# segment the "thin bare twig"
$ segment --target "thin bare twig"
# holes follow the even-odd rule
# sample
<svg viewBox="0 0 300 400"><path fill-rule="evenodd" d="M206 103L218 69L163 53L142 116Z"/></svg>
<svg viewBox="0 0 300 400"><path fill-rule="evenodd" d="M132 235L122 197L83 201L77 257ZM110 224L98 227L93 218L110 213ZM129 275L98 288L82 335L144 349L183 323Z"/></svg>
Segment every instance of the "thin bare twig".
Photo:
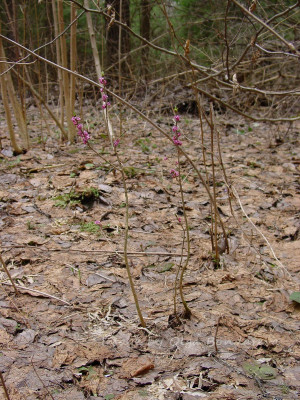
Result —
<svg viewBox="0 0 300 400"><path fill-rule="evenodd" d="M289 122L296 121L300 119L300 116L293 117L289 118L273 118L255 117L251 115L245 113L241 111L222 100L218 98L210 93L199 87L195 88L201 93L224 106L225 107L230 109L238 114L239 114L250 120L260 122Z"/></svg>
<svg viewBox="0 0 300 400"><path fill-rule="evenodd" d="M279 96L293 95L298 96L300 95L300 90L298 89L289 90L283 91L271 91L259 89L257 88L247 87L239 84L238 86L239 90L246 92L251 92L260 94L268 96L268 95ZM216 78L215 76L211 76L210 79L211 79L220 85L234 89L234 84L229 82L226 82ZM194 87L194 85L200 83L204 81L204 79L199 79L194 82L187 85L187 87ZM219 101L220 103L220 99L216 99ZM251 119L251 116L247 117Z"/></svg>
<svg viewBox="0 0 300 400"><path fill-rule="evenodd" d="M84 252L91 253L114 254L118 255L119 254L123 254L123 250L96 250L90 249L92 250L80 249L59 249L47 248L39 247L35 247L34 246L34 250L38 250L46 252L46 251L61 252L79 252L86 253ZM127 253L128 255L137 256L152 256L150 255L159 256L169 256L180 257L182 253L164 252L154 252L132 251L128 251ZM24 248L33 249L33 247L29 246L21 245L14 245L13 247L16 248ZM12 246L1 246L4 248L10 249ZM187 254L183 254L183 256L187 257L188 255Z"/></svg>
<svg viewBox="0 0 300 400"><path fill-rule="evenodd" d="M45 297L50 298L57 300L66 305L71 306L72 304L53 295L48 294L44 292L34 289L33 289L19 285L14 285L18 288L17 289L26 291L39 294L40 295ZM0 284L10 286L12 286L11 283L5 282L0 282Z"/></svg>
<svg viewBox="0 0 300 400"><path fill-rule="evenodd" d="M17 294L18 296L19 292L16 285L13 280L11 275L1 254L0 255L0 261L10 281L14 289L16 294Z"/></svg>
<svg viewBox="0 0 300 400"><path fill-rule="evenodd" d="M239 111L239 110L207 92L204 90L198 87L197 90L205 95L210 98L216 101L241 115L254 121L279 122L290 122L295 121L300 119L300 116L293 117L289 118L262 118L254 117L243 112ZM101 88L101 85L88 78L85 76L61 66L37 54L24 46L5 36L0 33L0 37L1 37L10 43L15 45L28 52L37 58L55 67L74 75L83 80L97 87ZM171 141L173 140L168 134L153 121L145 115L134 106L113 92L106 88L107 93L113 96L117 100L126 105L150 124ZM196 166L184 150L181 149L180 151L186 158L196 171ZM208 190L207 186L202 178L199 173L198 175L206 190ZM221 72L216 73L220 74Z"/></svg>
<svg viewBox="0 0 300 400"><path fill-rule="evenodd" d="M39 375L35 366L34 365L32 360L33 356L32 356L31 360L31 364L36 375L39 380L47 392L49 396L50 396L52 400L56 400L54 398L47 387L46 386L43 381Z"/></svg>
<svg viewBox="0 0 300 400"><path fill-rule="evenodd" d="M299 58L298 56L292 53L285 52L279 51L271 51L264 48L256 43L255 42L255 47L256 47L260 50L267 54L274 55L283 55L289 57Z"/></svg>
<svg viewBox="0 0 300 400"><path fill-rule="evenodd" d="M274 258L282 269L290 276L292 276L291 275L287 269L281 262L277 257L270 243L266 237L257 227L253 222L244 209L237 191L234 186L231 186L232 191L244 215L249 222L260 235L264 240L267 244Z"/></svg>
<svg viewBox="0 0 300 400"><path fill-rule="evenodd" d="M243 12L252 18L266 29L268 30L275 36L290 49L293 53L297 53L299 58L300 56L300 55L297 51L294 45L286 40L282 36L266 23L246 8L236 0L231 0L234 4L240 8ZM299 5L299 0L298 3Z"/></svg>
<svg viewBox="0 0 300 400"><path fill-rule="evenodd" d="M72 25L76 23L79 19L85 12L84 10L83 12L76 17L61 33L49 42L46 43L32 51L35 52L36 52L52 44L67 32ZM31 55L28 55L15 62L11 62L12 65L2 73L0 75L1 76L7 73L13 68L17 65L21 64L21 65L24 63L21 63Z"/></svg>
<svg viewBox="0 0 300 400"><path fill-rule="evenodd" d="M216 332L215 330L214 341L214 345L215 353L219 352L218 351L217 342L217 336L220 323L220 322L222 318L222 316L219 316L217 321Z"/></svg>
<svg viewBox="0 0 300 400"><path fill-rule="evenodd" d="M0 378L2 386L4 390L5 395L7 400L11 400L6 386L1 370L0 372Z"/></svg>

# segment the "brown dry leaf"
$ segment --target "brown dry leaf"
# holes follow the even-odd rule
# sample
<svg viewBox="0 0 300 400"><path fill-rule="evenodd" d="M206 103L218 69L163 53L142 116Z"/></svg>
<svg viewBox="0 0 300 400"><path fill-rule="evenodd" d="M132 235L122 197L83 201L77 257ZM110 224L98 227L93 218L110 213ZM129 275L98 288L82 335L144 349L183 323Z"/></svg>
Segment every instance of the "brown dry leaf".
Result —
<svg viewBox="0 0 300 400"><path fill-rule="evenodd" d="M84 393L75 388L76 387L69 389L63 391L63 393L57 393L55 396L55 400L85 400L86 397L85 397Z"/></svg>
<svg viewBox="0 0 300 400"><path fill-rule="evenodd" d="M11 340L11 337L4 329L0 328L0 343L4 345L8 344Z"/></svg>
<svg viewBox="0 0 300 400"><path fill-rule="evenodd" d="M85 389L85 391L86 391L93 394L93 396L97 396L97 394L100 394L100 389L102 382L106 380L104 376L104 371L102 367L93 366L89 366L85 369L79 368L80 373L84 374L81 379L80 382L80 387ZM103 386L101 389L103 390Z"/></svg>
<svg viewBox="0 0 300 400"><path fill-rule="evenodd" d="M154 364L153 359L148 356L143 355L143 356L131 358L127 360L123 363L121 372L121 376L127 378L138 377L136 376L142 375L154 368Z"/></svg>
<svg viewBox="0 0 300 400"><path fill-rule="evenodd" d="M283 374L291 386L296 386L294 387L300 388L300 366L294 366L296 367L292 367L285 370Z"/></svg>
<svg viewBox="0 0 300 400"><path fill-rule="evenodd" d="M37 332L31 329L25 329L15 337L14 342L16 346L18 346L19 349L23 349L27 347L27 345L33 342L34 341L37 334Z"/></svg>
<svg viewBox="0 0 300 400"><path fill-rule="evenodd" d="M63 190L67 187L72 186L74 182L73 178L67 175L68 176L61 176L55 175L54 177L53 175L52 183L54 187L58 190Z"/></svg>
<svg viewBox="0 0 300 400"><path fill-rule="evenodd" d="M244 217L237 204L233 204L238 223L231 218L225 185L217 186L217 196L226 231L230 233L230 255L224 254L219 269L211 265L210 208L207 194L184 161L181 172L188 178L183 184L191 241L191 256L183 278L183 292L192 312L192 319L173 329L168 324L168 318L173 312L175 278L180 259L179 254L182 244L182 231L175 214L181 215L182 209L177 181L169 179L170 165L174 163L172 146L145 123L132 115L123 122L125 132L120 145L131 150L121 155L124 165L132 167L132 176L127 177L130 203L129 251L163 252L171 255L129 255L140 304L150 333L137 328L138 320L122 255L110 253L123 250L124 230L124 193L120 174L96 168L103 164L87 147L58 145L49 135L45 148L50 148L49 153L36 143L21 159L21 165L0 164L0 216L1 242L7 264L13 276L25 285L31 283L37 289L71 301L71 306L22 293L17 297L5 286L0 292L0 314L7 319L0 327L1 362L12 399L33 400L49 397L33 371L30 362L32 355L42 379L57 399L82 400L92 391L102 400L109 394L116 399L144 399L175 400L177 393L185 400L205 397L210 400L258 397L260 390L253 378L248 380L239 373L244 356L274 359L281 374L271 384L264 382L266 392L282 397L282 384L289 388L288 399L298 399L297 390L299 348L298 344L299 308L288 301L288 294L298 289L299 256L298 217L299 202L297 169L291 164L296 147L295 125L276 124L284 139L282 144L270 147L269 124L259 123L243 136L236 134L237 125L246 122L236 117L229 120L224 115L225 124L216 116L221 132L228 122L232 124L233 130L220 139L229 180L235 187L247 212L270 242L275 252L291 274L289 278L280 273L265 242ZM102 200L85 208L55 207L53 200L58 190L68 193L72 185L80 193L93 186L101 192ZM198 120L189 117L191 122L182 127L192 140L184 146L195 162L200 155ZM134 143L149 131L158 146L146 155ZM98 220L103 216L102 225L107 225L101 237L90 232L80 232L81 224ZM225 316L220 321L217 336L219 363L211 354L219 316ZM161 126L170 131L170 118L162 118ZM183 312L179 292L177 298L178 313ZM231 382L223 363L230 365ZM83 110L90 119L92 111L87 107ZM224 183L219 169L217 175L218 182ZM42 168L49 160L54 168ZM171 103L175 95L167 92ZM39 127L31 122L32 132ZM143 359L137 355L147 351ZM96 272L103 275L99 282ZM170 160L162 160L166 154Z"/></svg>
<svg viewBox="0 0 300 400"><path fill-rule="evenodd" d="M199 342L193 341L188 341L190 342L182 343L178 346L177 350L174 355L174 358L177 359L193 356L201 356L207 354L208 350L208 347L203 344Z"/></svg>
<svg viewBox="0 0 300 400"><path fill-rule="evenodd" d="M80 346L79 344L66 343L62 345L57 347L53 359L53 365L57 368L63 364L70 365L74 367L79 367L87 365L85 364L90 364L96 361L102 363L103 359L111 357L113 353L109 348L98 344L99 343L94 343L87 347L87 345Z"/></svg>
<svg viewBox="0 0 300 400"><path fill-rule="evenodd" d="M119 397L118 400L144 400L148 398L148 392L145 388L144 390L138 389L133 389L128 391ZM163 397L157 397L157 400L163 400Z"/></svg>

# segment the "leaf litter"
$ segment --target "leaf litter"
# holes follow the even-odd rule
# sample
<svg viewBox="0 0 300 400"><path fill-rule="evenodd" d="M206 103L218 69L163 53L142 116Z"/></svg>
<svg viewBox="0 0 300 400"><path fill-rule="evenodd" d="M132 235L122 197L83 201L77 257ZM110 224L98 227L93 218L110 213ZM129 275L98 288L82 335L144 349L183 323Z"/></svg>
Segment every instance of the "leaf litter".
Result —
<svg viewBox="0 0 300 400"><path fill-rule="evenodd" d="M16 284L21 288L19 296L15 295L5 274L1 268L0 317L0 365L11 399L56 399L76 400L91 399L212 399L297 399L300 393L299 304L299 176L298 125L277 124L284 140L279 143L272 136L272 125L255 123L246 135L238 135L235 127L247 122L219 118L220 132L225 131L225 126L232 126L221 139L224 166L247 215L259 230L249 223L238 204L234 204L235 220L231 215L222 174L218 172L218 204L229 232L230 254L222 253L220 269L215 269L211 261L210 224L210 209L206 194L187 164L182 164L185 177L183 185L190 230L192 255L184 279L184 292L193 317L180 325L172 324L170 316L173 312L174 283L180 259L182 230L176 218L182 211L177 183L169 178L169 171L175 161L173 147L138 119L132 117L125 122L126 137L122 138L120 147L129 186L130 219L129 250L130 264L147 324L147 329L140 328L123 260L124 192L120 176L96 158L95 154L80 144L68 146L58 144L49 137L44 146L36 145L15 161L7 146L0 160L0 219L2 255ZM190 142L186 149L193 159L198 159L202 149L197 144L199 132L197 120L187 116L186 136ZM270 250L270 245L287 270L279 268ZM94 138L99 149L103 147L100 136ZM95 229L95 220L100 222L99 229ZM259 231L269 240L269 247ZM167 117L162 123L168 125Z"/></svg>

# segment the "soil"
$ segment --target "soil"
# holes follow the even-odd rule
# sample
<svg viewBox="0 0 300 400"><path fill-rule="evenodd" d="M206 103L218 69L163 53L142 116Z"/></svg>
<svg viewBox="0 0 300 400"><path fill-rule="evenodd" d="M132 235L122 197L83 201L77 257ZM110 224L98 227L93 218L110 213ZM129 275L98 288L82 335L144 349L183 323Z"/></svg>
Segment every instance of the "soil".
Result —
<svg viewBox="0 0 300 400"><path fill-rule="evenodd" d="M300 249L299 123L253 123L227 114L216 117L227 183L220 167L220 158L215 151L216 184L218 208L228 236L229 252L220 244L220 260L216 263L211 243L211 209L208 195L194 170L182 156L180 165L186 213L188 221L191 254L183 278L183 293L192 316L185 320L179 290L176 296L177 319L174 313L174 287L178 270L185 265L187 251L183 210L178 179L171 176L170 169L178 169L176 147L142 119L130 115L123 120L123 135L117 149L125 169L129 201L129 227L128 250L129 264L146 326L140 326L124 263L125 195L121 174L82 143L60 144L52 127L50 136L39 121L32 119L30 126L32 146L25 154L15 157L10 149L4 120L0 125L3 149L0 158L0 204L1 254L18 289L17 295L2 267L0 277L0 367L10 400L60 399L71 400L96 399L180 399L185 400L298 399L300 392L300 308L299 303L290 299L292 293L299 291ZM182 147L197 165L204 178L206 173L202 155L200 124L197 118L185 114L180 121ZM101 156L113 163L117 161L110 148L103 122L95 110L86 110L85 117L90 123L91 143ZM210 131L204 124L208 179L212 191ZM171 135L172 116L154 116L153 120ZM112 117L114 127L120 126L116 115ZM218 232L220 243L224 239L219 225ZM5 398L4 390L0 387L1 398Z"/></svg>

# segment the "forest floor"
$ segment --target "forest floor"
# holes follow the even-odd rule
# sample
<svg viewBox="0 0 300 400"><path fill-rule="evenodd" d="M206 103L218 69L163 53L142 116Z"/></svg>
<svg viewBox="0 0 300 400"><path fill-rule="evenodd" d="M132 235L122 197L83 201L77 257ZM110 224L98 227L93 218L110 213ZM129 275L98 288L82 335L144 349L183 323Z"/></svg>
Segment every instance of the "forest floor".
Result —
<svg viewBox="0 0 300 400"><path fill-rule="evenodd" d="M32 120L30 130L34 144L26 154L13 157L7 139L2 139L5 148L0 155L0 220L2 256L21 293L16 296L3 269L0 273L0 366L11 400L60 399L70 400L99 399L175 399L229 399L298 399L300 394L300 305L290 300L290 294L299 290L300 251L300 180L299 123L285 124L250 123L235 116L219 116L216 121L219 131L224 164L230 184L238 195L244 211L256 227L249 222L236 199L232 199L235 218L231 214L226 186L217 160L217 191L219 210L229 235L230 253L222 253L220 265L217 269L212 261L210 233L210 206L207 194L189 164L182 159L183 187L190 233L191 255L183 282L183 293L192 312L191 318L176 326L172 318L175 277L180 264L183 230L176 216L183 216L178 181L170 177L170 170L176 167L176 148L140 118L129 116L123 123L124 135L117 149L126 168L129 197L129 253L130 265L147 328L140 327L123 260L125 197L120 172L115 172L82 143L64 146L42 132L39 122ZM199 120L187 115L182 117L183 147L204 173L200 135ZM102 121L91 130L95 147L113 162ZM171 132L172 116L158 116L153 119L167 132ZM209 129L204 125L205 141L209 149ZM84 115L97 124L95 111ZM0 128L2 138L7 134L3 118ZM182 312L181 301L177 295L177 308ZM114 127L119 125L117 118L113 117ZM5 397L0 385L0 398ZM280 262L274 258L270 245Z"/></svg>

